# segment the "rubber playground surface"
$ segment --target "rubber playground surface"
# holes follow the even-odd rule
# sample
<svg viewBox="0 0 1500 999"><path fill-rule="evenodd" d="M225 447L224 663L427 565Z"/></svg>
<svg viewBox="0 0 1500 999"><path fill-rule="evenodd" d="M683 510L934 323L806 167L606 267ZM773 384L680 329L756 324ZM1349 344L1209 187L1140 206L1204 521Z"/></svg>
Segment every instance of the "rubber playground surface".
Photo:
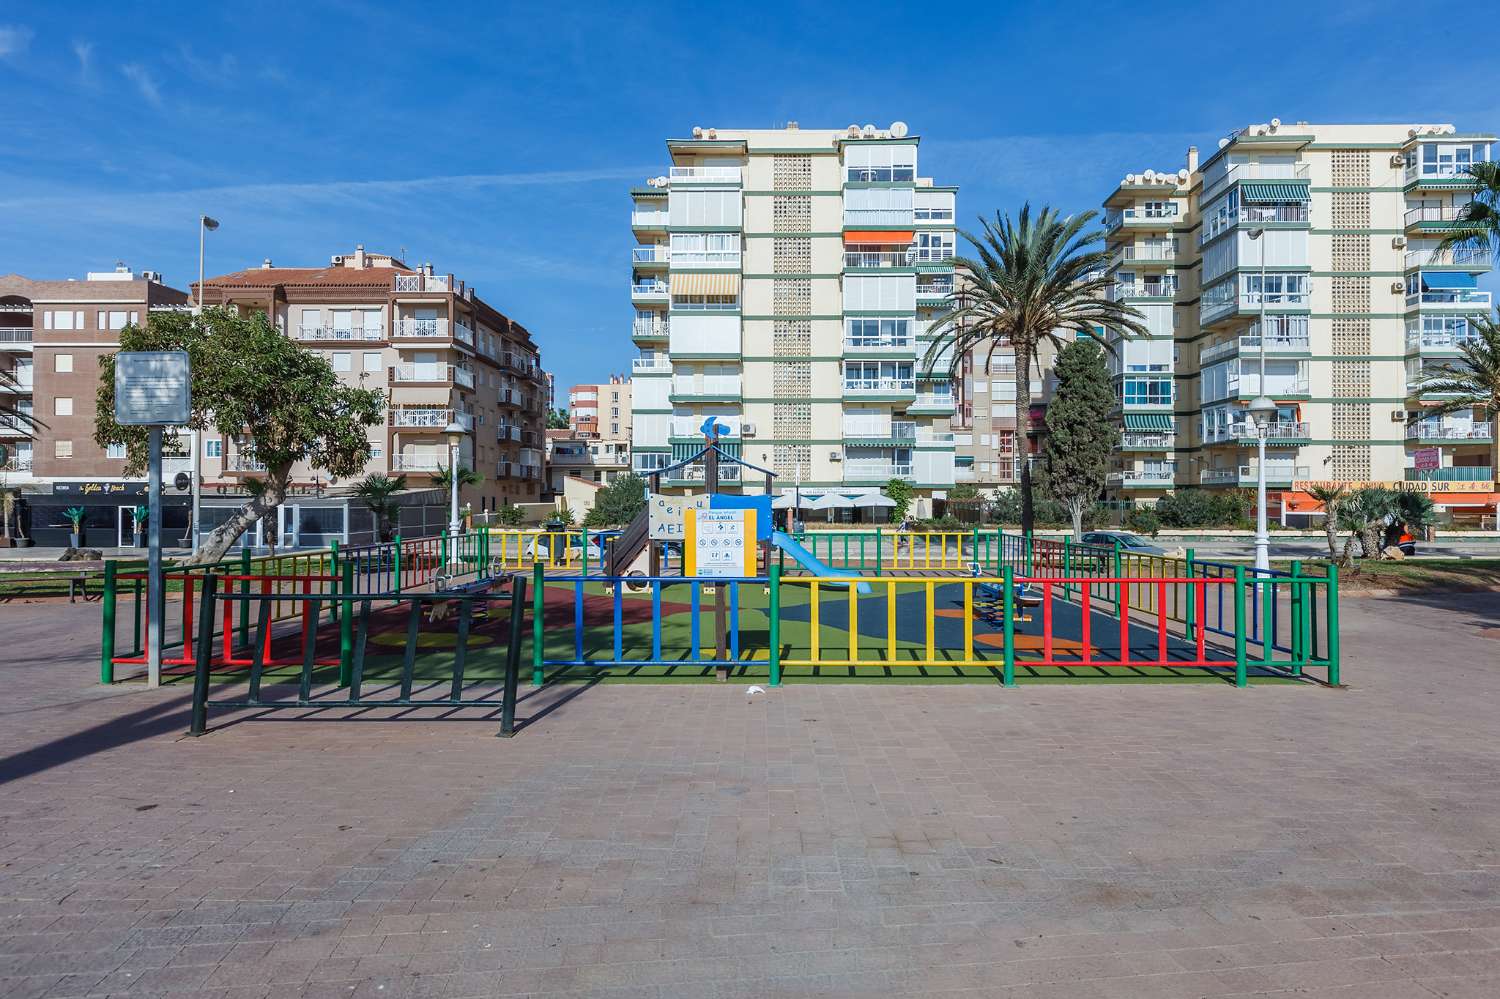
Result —
<svg viewBox="0 0 1500 999"><path fill-rule="evenodd" d="M932 660L928 660L925 583L896 581L895 642L889 642L888 582L874 580L871 594L855 596L858 637L851 650L849 590L822 584L818 604L818 656L813 656L811 591L804 580L783 580L781 618L783 677L788 682L846 682L997 683L1003 659L1003 624L998 614L975 613L972 625L973 656L965 662L965 610L962 584L937 582L932 589ZM616 657L616 598L596 582L578 583L548 581L543 620L545 675L549 682L616 681L679 682L714 677L715 597L705 590L698 609L698 652L694 656L692 583L664 583L661 592L660 657L653 657L653 603L650 591L619 596L619 653ZM1083 613L1078 604L1057 595L1050 600L1052 666L1035 665L1044 658L1044 607L1030 608L1017 617L1014 636L1017 682L1124 682L1195 683L1232 681L1232 668L1097 665L1084 662ZM739 653L728 673L732 679L763 683L768 679L769 595L764 584L724 586L727 619L738 618ZM399 681L409 634L408 606L372 607L362 673L367 692ZM470 630L464 672L465 686L479 690L501 682L508 641L508 600L496 600L488 613L476 613ZM416 685L450 683L458 628L456 603L424 609L415 640ZM1154 622L1136 617L1125 630L1130 659L1192 661L1197 652L1175 623L1163 643ZM300 673L304 646L299 622L286 620L276 627L266 670L266 683L288 682ZM317 630L314 684L335 684L340 633L325 611ZM1090 658L1120 660L1121 625L1111 613L1089 613ZM528 593L520 656L521 683L529 683L533 671L531 597ZM1209 635L1210 657L1233 660L1233 649L1226 637ZM248 650L239 650L240 667L214 666L220 679L247 672ZM191 666L165 668L165 682L191 682ZM550 665L579 659L628 661L626 665ZM1296 682L1284 676L1250 669L1256 682ZM811 659L857 661L815 666L788 664Z"/></svg>

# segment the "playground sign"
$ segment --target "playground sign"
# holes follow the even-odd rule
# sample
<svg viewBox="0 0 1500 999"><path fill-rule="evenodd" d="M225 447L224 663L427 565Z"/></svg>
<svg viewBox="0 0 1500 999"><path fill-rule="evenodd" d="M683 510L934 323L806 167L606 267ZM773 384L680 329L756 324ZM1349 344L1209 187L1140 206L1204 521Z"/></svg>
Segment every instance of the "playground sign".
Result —
<svg viewBox="0 0 1500 999"><path fill-rule="evenodd" d="M754 510L719 509L690 509L685 520L684 575L717 578L753 577L756 573L757 548L755 540L756 514Z"/></svg>
<svg viewBox="0 0 1500 999"><path fill-rule="evenodd" d="M654 541L682 541L685 537L684 513L688 509L707 509L711 503L709 495L689 496L651 495L648 504L648 537Z"/></svg>

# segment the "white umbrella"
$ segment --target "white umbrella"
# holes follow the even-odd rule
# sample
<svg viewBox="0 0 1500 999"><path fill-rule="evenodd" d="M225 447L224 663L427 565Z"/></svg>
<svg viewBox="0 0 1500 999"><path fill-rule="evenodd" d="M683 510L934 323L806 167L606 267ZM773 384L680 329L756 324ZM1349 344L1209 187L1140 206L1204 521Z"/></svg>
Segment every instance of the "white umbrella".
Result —
<svg viewBox="0 0 1500 999"><path fill-rule="evenodd" d="M804 508L814 510L851 509L855 504L839 493L826 493L814 500L804 503Z"/></svg>
<svg viewBox="0 0 1500 999"><path fill-rule="evenodd" d="M879 493L857 495L853 502L853 506L860 508L894 508L897 504L889 498Z"/></svg>
<svg viewBox="0 0 1500 999"><path fill-rule="evenodd" d="M795 493L789 492L778 494L773 500L771 508L779 510L790 510L796 508L797 504L797 497ZM808 508L808 501L804 498L801 504L802 508Z"/></svg>

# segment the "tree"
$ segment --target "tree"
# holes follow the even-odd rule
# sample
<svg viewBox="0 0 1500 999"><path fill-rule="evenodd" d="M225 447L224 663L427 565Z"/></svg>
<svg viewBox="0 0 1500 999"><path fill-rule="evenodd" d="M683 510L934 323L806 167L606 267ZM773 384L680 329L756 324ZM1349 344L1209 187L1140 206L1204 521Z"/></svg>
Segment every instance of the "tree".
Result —
<svg viewBox="0 0 1500 999"><path fill-rule="evenodd" d="M381 473L371 473L359 482L354 489L354 495L364 502L374 515L377 541L387 541L392 537L391 524L399 515L399 507L393 496L407 488L406 475L391 477Z"/></svg>
<svg viewBox="0 0 1500 999"><path fill-rule="evenodd" d="M1347 491L1347 486L1340 483L1326 485L1312 486L1308 491L1310 496L1321 504L1324 514L1324 526L1330 562L1338 558L1336 547L1338 528L1338 506L1343 500Z"/></svg>
<svg viewBox="0 0 1500 999"><path fill-rule="evenodd" d="M262 529L262 537L269 552L274 554L279 538L278 520L275 505L267 505L259 519ZM254 477L246 477L243 482L247 494L251 497L252 501L265 499L267 487L266 480Z"/></svg>
<svg viewBox="0 0 1500 999"><path fill-rule="evenodd" d="M1097 502L1105 484L1111 455L1120 440L1116 400L1103 352L1092 338L1069 343L1058 354L1054 370L1058 382L1047 412L1046 462L1052 494L1066 505L1071 516L1075 542L1082 539L1084 513Z"/></svg>
<svg viewBox="0 0 1500 999"><path fill-rule="evenodd" d="M215 307L195 316L185 313L154 313L145 327L128 326L120 332L120 350L185 350L190 357L192 409L187 427L201 432L214 428L226 438L247 438L256 461L265 465L264 488L200 542L190 561L213 564L257 520L270 517L286 496L293 465L302 462L341 479L362 473L371 452L367 429L385 421L385 405L380 391L343 384L325 357L305 349L275 328L262 313L243 316ZM114 356L101 357L94 438L102 446L125 444L128 474L140 474L147 464L148 428L121 426L114 421ZM166 441L176 446L180 434L169 428Z"/></svg>
<svg viewBox="0 0 1500 999"><path fill-rule="evenodd" d="M622 526L629 523L645 508L647 484L644 478L632 472L618 476L610 483L596 492L594 504L584 521L584 527Z"/></svg>
<svg viewBox="0 0 1500 999"><path fill-rule="evenodd" d="M570 429L570 423L567 411L562 409L550 409L547 414L546 429Z"/></svg>
<svg viewBox="0 0 1500 999"><path fill-rule="evenodd" d="M1435 502L1427 494L1400 489L1397 493L1396 507L1393 518L1386 528L1384 543L1386 547L1398 545L1402 526L1415 537L1424 532L1426 528L1436 523L1437 518Z"/></svg>
<svg viewBox="0 0 1500 999"><path fill-rule="evenodd" d="M1489 161L1472 164L1469 172L1473 175L1475 186L1471 199L1454 222L1450 231L1439 244L1439 252L1490 250L1492 254L1500 254L1500 162Z"/></svg>
<svg viewBox="0 0 1500 999"><path fill-rule="evenodd" d="M459 464L457 472L458 485L460 489L470 486L476 486L484 482L484 476L470 468ZM431 473L430 478L433 485L440 487L446 491L451 491L453 480L453 474L452 465L439 467L437 472Z"/></svg>
<svg viewBox="0 0 1500 999"><path fill-rule="evenodd" d="M1381 487L1366 487L1351 492L1337 505L1337 516L1340 529L1349 532L1339 562L1345 567L1351 562L1353 541L1357 539L1360 543L1363 558L1380 558L1381 538L1385 527L1397 508L1398 498L1394 491Z"/></svg>
<svg viewBox="0 0 1500 999"><path fill-rule="evenodd" d="M937 334L923 361L931 368L940 356L948 356L950 374L955 374L971 350L985 349L985 372L996 349L1008 345L1015 353L1016 445L1021 456L1022 531L1031 531L1034 518L1031 471L1026 457L1030 430L1030 381L1040 345L1049 341L1060 349L1067 333L1096 338L1106 326L1125 336L1145 334L1144 318L1136 309L1104 297L1114 280L1105 274L1109 254L1103 247L1104 232L1089 229L1097 215L1093 210L1065 217L1047 206L1033 218L1029 203L1022 208L1016 221L998 212L993 221L981 219L981 234L962 233L975 248L979 257L954 259L960 277L951 300L954 307L931 326Z"/></svg>
<svg viewBox="0 0 1500 999"><path fill-rule="evenodd" d="M1459 357L1448 362L1441 368L1417 380L1412 387L1415 392L1441 396L1431 405L1425 407L1427 413L1442 415L1463 410L1483 410L1487 419L1494 420L1500 416L1500 324L1492 317L1471 317L1469 322L1476 336L1458 345ZM1496 435L1496 442L1492 447L1491 470L1500 469L1500 435Z"/></svg>
<svg viewBox="0 0 1500 999"><path fill-rule="evenodd" d="M525 520L524 511L518 506L506 500L495 512L496 522L503 526L510 527L519 527Z"/></svg>
<svg viewBox="0 0 1500 999"><path fill-rule="evenodd" d="M891 522L899 523L905 519L910 507L915 491L911 483L903 478L891 478L884 488L885 495L896 505L890 509Z"/></svg>

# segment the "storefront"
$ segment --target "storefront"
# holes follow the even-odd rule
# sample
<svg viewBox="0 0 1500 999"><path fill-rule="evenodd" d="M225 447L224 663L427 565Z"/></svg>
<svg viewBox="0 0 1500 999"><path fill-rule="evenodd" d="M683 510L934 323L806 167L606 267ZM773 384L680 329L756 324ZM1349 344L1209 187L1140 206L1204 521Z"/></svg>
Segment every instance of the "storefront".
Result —
<svg viewBox="0 0 1500 999"><path fill-rule="evenodd" d="M100 480L92 481L51 483L51 492L28 492L23 495L28 535L38 547L68 547L74 527L66 512L73 508L83 508L82 545L94 548L128 548L136 546L136 529L138 518L141 528L140 544L144 544L145 510L148 502L147 483L141 480ZM188 533L191 514L190 493L169 484L162 494L162 542L171 548L183 544Z"/></svg>
<svg viewBox="0 0 1500 999"><path fill-rule="evenodd" d="M1322 505L1309 494L1308 490L1322 486L1342 485L1351 490L1366 487L1378 487L1424 493L1431 498L1440 516L1458 526L1469 527L1494 526L1500 509L1500 490L1495 482L1481 481L1401 481L1343 482L1299 481L1294 483L1294 489L1280 494L1283 513L1282 522L1292 526L1305 526L1299 522L1312 516L1321 524ZM1268 500L1268 510L1274 509L1274 503Z"/></svg>

